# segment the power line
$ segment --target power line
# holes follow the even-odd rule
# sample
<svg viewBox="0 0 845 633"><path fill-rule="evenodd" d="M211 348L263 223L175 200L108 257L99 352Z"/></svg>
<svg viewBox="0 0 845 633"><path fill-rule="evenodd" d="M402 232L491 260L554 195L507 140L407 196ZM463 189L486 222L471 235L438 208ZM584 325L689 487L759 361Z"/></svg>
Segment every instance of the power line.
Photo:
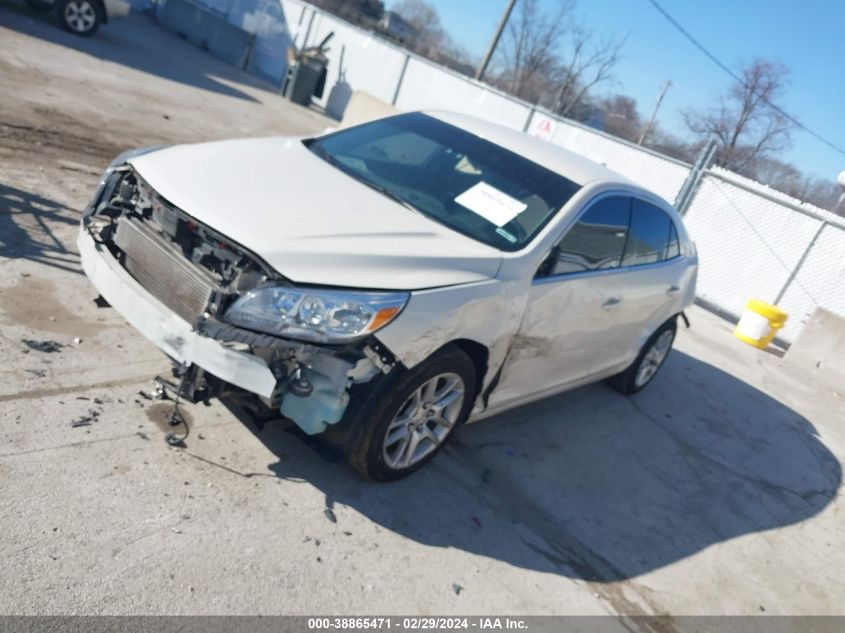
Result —
<svg viewBox="0 0 845 633"><path fill-rule="evenodd" d="M692 35L672 16L655 0L648 0L655 8L697 48L714 63L745 88L750 89L743 79L712 53ZM803 131L837 152L845 156L845 150L828 140L809 128L784 110L764 97L763 101L770 107Z"/></svg>

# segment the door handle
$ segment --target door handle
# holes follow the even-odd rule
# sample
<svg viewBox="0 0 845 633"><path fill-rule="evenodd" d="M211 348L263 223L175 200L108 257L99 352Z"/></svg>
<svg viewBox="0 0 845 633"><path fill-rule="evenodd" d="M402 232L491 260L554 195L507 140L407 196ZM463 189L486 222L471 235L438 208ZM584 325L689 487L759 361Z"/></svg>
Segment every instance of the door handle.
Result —
<svg viewBox="0 0 845 633"><path fill-rule="evenodd" d="M675 294L680 291L679 287L675 285L672 285L666 292L667 295L671 295Z"/></svg>
<svg viewBox="0 0 845 633"><path fill-rule="evenodd" d="M621 304L621 299L615 298L610 298L602 304L602 309L609 310L614 308Z"/></svg>

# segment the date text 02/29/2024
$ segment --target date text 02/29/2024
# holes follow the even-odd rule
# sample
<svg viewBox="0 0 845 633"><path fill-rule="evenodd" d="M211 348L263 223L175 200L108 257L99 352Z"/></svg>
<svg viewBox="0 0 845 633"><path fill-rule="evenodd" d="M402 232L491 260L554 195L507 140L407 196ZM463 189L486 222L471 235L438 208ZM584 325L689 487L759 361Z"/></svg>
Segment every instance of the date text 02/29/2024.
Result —
<svg viewBox="0 0 845 633"><path fill-rule="evenodd" d="M308 618L308 630L388 630L392 629L407 630L444 630L448 629L463 630L527 630L527 624L524 619L501 617L405 617L401 618L381 617L342 617L324 618Z"/></svg>

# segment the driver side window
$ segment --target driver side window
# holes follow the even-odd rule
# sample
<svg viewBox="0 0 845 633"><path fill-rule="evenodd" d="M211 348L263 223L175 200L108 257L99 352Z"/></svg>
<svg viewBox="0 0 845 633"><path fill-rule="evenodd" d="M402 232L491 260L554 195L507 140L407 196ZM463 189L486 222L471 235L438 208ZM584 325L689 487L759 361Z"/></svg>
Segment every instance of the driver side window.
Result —
<svg viewBox="0 0 845 633"><path fill-rule="evenodd" d="M628 237L632 199L627 196L616 195L603 197L589 207L566 233L552 252L552 260L546 263L538 276L550 276L616 268L620 266Z"/></svg>

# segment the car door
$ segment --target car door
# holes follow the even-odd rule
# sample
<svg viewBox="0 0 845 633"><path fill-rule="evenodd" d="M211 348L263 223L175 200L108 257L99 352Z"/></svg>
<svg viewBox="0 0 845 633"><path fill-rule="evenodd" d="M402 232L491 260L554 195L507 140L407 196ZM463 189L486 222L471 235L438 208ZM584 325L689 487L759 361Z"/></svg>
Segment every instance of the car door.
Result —
<svg viewBox="0 0 845 633"><path fill-rule="evenodd" d="M597 355L594 370L598 375L625 366L634 360L646 338L678 310L684 264L680 257L677 227L668 214L657 206L641 198L634 198L632 204L630 228L620 268L618 295L620 299L620 309L607 314L607 324L611 331L605 353Z"/></svg>
<svg viewBox="0 0 845 633"><path fill-rule="evenodd" d="M538 394L562 389L571 384L587 380L593 374L595 365L605 365L613 347L620 346L611 342L615 320L611 317L621 307L624 282L620 280L620 266L628 235L632 198L626 195L613 194L602 196L590 202L554 248L532 283L519 332L515 338L501 372L498 386L491 394L490 405L494 406Z"/></svg>

